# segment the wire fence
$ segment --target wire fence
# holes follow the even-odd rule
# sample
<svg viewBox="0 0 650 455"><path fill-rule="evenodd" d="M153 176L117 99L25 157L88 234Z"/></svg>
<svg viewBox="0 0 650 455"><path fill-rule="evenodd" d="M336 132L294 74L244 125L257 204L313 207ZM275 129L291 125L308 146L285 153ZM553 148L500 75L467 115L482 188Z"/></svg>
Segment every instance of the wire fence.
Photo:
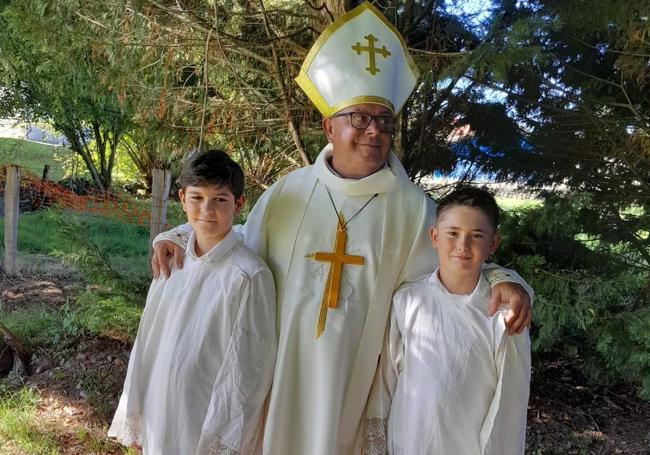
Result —
<svg viewBox="0 0 650 455"><path fill-rule="evenodd" d="M138 200L127 194L115 194L107 192L94 192L84 195L77 194L72 190L61 185L50 181L21 168L20 193L21 211L34 211L41 208L53 206L58 208L94 214L126 223L142 226L149 227L151 214L148 201ZM6 165L0 165L0 198L4 197Z"/></svg>

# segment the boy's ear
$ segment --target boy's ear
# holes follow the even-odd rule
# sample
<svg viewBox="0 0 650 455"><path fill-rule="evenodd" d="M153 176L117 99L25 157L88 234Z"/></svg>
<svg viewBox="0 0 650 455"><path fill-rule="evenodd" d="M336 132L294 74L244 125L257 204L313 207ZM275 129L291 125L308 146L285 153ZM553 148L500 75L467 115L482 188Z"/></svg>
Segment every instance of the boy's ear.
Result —
<svg viewBox="0 0 650 455"><path fill-rule="evenodd" d="M434 249L437 249L438 245L438 231L435 225L430 227L429 232L431 238L431 242Z"/></svg>
<svg viewBox="0 0 650 455"><path fill-rule="evenodd" d="M495 253L501 240L499 231L493 234L492 239L492 243L489 250L491 254Z"/></svg>
<svg viewBox="0 0 650 455"><path fill-rule="evenodd" d="M235 216L238 216L246 201L246 197L243 193L235 202Z"/></svg>
<svg viewBox="0 0 650 455"><path fill-rule="evenodd" d="M178 194L182 205L183 211L186 211L185 204L185 193L183 189L179 189Z"/></svg>

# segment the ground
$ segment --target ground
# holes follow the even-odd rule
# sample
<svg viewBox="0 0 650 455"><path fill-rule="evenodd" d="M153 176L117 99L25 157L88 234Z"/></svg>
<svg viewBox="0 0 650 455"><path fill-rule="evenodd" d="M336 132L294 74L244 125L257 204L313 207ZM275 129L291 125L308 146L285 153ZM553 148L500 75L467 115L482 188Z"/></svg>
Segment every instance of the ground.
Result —
<svg viewBox="0 0 650 455"><path fill-rule="evenodd" d="M55 347L44 348L34 345L33 375L22 379L24 385L37 391L34 423L36 430L50 436L59 451L47 452L33 452L18 448L13 441L0 439L0 454L52 453L71 454L122 454L127 452L108 440L105 435L120 392L127 365L130 345L123 340L85 335L63 342ZM632 386L617 384L606 386L593 384L578 371L575 359L569 361L550 356L535 359L528 416L527 454L650 454L650 404L638 398ZM32 272L19 277L10 277L0 274L0 307L5 315L30 308L61 311L66 302L80 290L75 275L54 263L38 272Z"/></svg>

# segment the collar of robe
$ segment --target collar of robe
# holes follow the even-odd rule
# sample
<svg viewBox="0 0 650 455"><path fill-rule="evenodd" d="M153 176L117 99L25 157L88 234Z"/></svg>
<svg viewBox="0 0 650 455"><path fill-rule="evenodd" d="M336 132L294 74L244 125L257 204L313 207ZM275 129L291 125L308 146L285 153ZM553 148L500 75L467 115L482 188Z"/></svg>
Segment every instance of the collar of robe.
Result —
<svg viewBox="0 0 650 455"><path fill-rule="evenodd" d="M199 257L195 253L196 234L193 230L187 244L186 251L187 256L199 262L208 263L214 263L223 259L233 248L240 240L238 235L232 230L210 250Z"/></svg>
<svg viewBox="0 0 650 455"><path fill-rule="evenodd" d="M444 285L440 280L438 272L439 272L439 267L429 276L428 283L438 288L443 295L452 297L456 300L465 304L474 306L482 309L487 310L487 306L486 301L489 305L489 301L491 294L491 287L489 283L481 273L477 284L473 291L469 294L454 294L448 291Z"/></svg>
<svg viewBox="0 0 650 455"><path fill-rule="evenodd" d="M370 196L376 193L384 193L395 189L410 181L403 166L396 156L391 152L388 159L388 166L368 176L361 179L348 179L338 176L331 171L327 163L327 159L332 155L332 144L328 144L321 152L316 160L313 168L317 178L328 187L338 192L346 194L350 196L362 196L366 195Z"/></svg>

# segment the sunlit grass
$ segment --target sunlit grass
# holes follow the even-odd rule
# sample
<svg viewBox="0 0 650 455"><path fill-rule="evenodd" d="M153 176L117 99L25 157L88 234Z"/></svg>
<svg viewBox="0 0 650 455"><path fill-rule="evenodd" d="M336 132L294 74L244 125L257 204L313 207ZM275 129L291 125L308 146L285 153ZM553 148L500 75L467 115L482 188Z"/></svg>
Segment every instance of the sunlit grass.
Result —
<svg viewBox="0 0 650 455"><path fill-rule="evenodd" d="M21 214L18 223L18 251L25 253L34 253L49 254L56 250L60 250L66 239L57 221L58 213L69 219L73 219L84 222L87 226L87 236L96 244L110 255L126 257L148 256L148 230L143 227L96 215L79 213L71 211L41 210L42 211ZM0 219L0 240L4 239L3 219Z"/></svg>
<svg viewBox="0 0 650 455"><path fill-rule="evenodd" d="M49 179L56 181L65 177L65 169L70 168L74 160L74 154L69 148L31 142L22 139L0 138L0 164L16 164L24 168L29 172L41 176L43 171L44 165L49 165Z"/></svg>
<svg viewBox="0 0 650 455"><path fill-rule="evenodd" d="M0 305L0 319L17 337L30 345L35 346L47 347L57 345L64 337L64 315L58 311L41 307L33 306L23 309L18 309L11 312L5 312Z"/></svg>
<svg viewBox="0 0 650 455"><path fill-rule="evenodd" d="M0 393L0 440L5 442L0 444L0 450L6 442L22 450L24 454L45 455L57 455L61 453L53 436L45 431L36 424L36 410L40 397L38 393L28 388L24 387L16 391Z"/></svg>
<svg viewBox="0 0 650 455"><path fill-rule="evenodd" d="M496 197L497 202L500 208L505 211L509 211L515 209L526 209L535 207L539 207L543 205L543 201L539 199L530 199L511 197Z"/></svg>

